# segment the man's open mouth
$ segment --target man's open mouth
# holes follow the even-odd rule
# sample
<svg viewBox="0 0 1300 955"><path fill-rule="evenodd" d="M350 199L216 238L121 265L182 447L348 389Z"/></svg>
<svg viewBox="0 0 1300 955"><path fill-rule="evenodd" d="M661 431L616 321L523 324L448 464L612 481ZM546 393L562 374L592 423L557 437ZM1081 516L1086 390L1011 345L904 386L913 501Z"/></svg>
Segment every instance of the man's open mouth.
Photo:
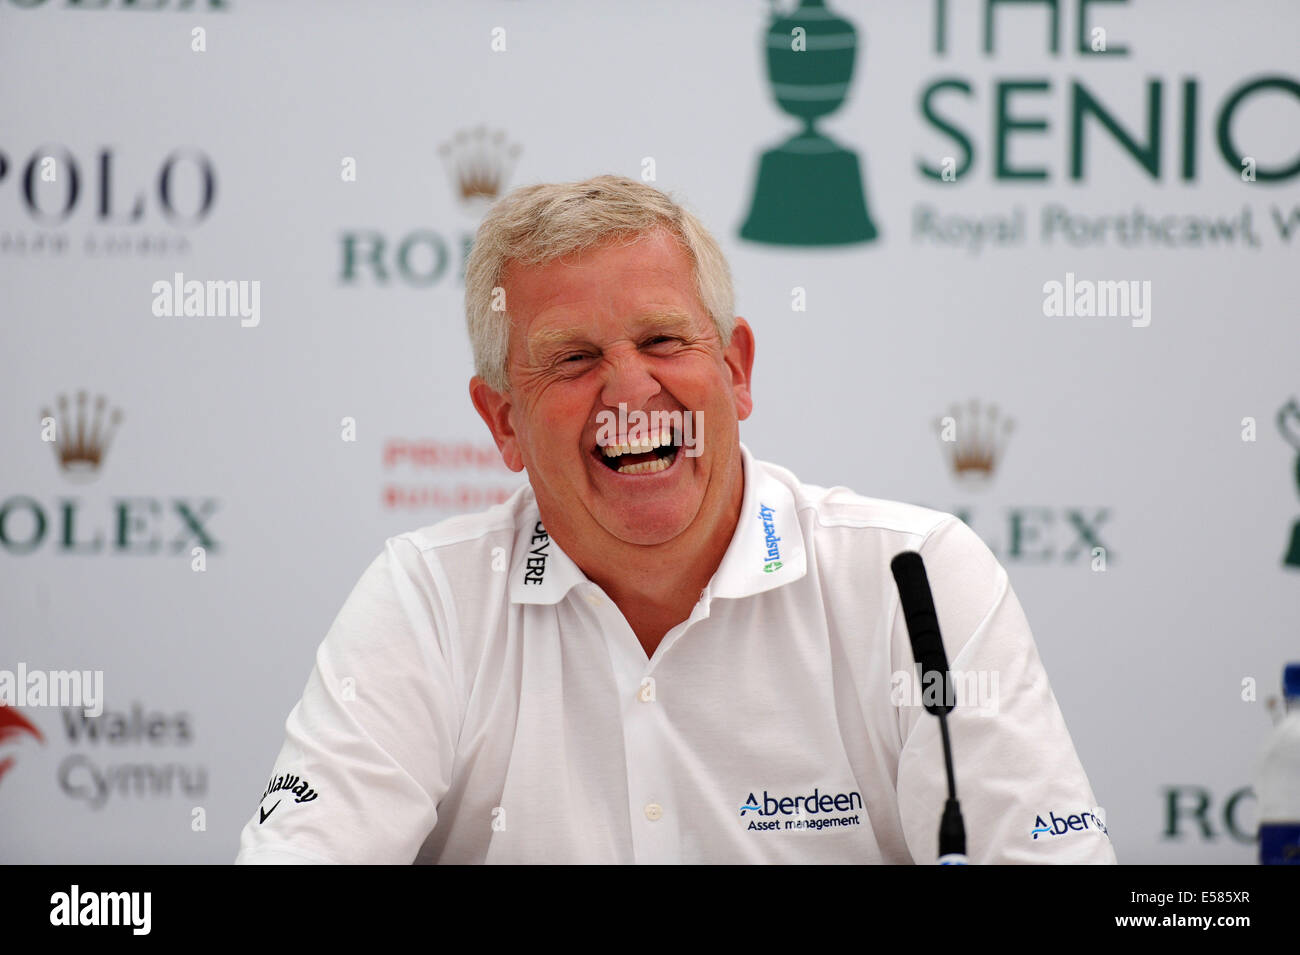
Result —
<svg viewBox="0 0 1300 955"><path fill-rule="evenodd" d="M649 474L665 470L672 465L681 445L681 434L666 425L658 434L640 437L638 442L595 447L595 454L610 469L626 475Z"/></svg>

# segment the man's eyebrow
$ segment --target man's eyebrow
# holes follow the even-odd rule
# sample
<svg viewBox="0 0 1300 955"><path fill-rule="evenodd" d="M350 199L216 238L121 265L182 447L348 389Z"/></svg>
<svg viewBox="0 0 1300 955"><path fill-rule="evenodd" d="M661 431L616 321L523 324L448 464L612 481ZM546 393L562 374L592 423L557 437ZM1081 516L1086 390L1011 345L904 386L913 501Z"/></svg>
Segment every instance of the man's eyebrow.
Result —
<svg viewBox="0 0 1300 955"><path fill-rule="evenodd" d="M536 354L588 343L591 337L589 328L585 326L567 326L539 330L528 335L527 343L530 353ZM641 334L659 331L680 331L690 327L693 318L687 312L670 309L644 313L634 319L637 332Z"/></svg>
<svg viewBox="0 0 1300 955"><path fill-rule="evenodd" d="M679 330L692 324L693 318L688 312L670 309L664 310L646 313L638 317L638 322L645 331Z"/></svg>
<svg viewBox="0 0 1300 955"><path fill-rule="evenodd" d="M528 334L527 345L530 354L536 355L543 352L548 352L589 342L589 332L584 326L544 329Z"/></svg>

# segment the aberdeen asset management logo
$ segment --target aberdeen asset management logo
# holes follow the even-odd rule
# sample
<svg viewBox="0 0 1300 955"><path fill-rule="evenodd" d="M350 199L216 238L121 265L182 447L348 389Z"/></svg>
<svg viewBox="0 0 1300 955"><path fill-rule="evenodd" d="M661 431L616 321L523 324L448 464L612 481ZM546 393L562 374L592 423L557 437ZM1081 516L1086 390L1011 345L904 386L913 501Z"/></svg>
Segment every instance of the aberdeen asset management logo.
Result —
<svg viewBox="0 0 1300 955"><path fill-rule="evenodd" d="M767 831L801 829L816 829L861 825L860 813L863 808L863 799L857 791L823 795L817 787L809 794L782 797L770 795L765 789L760 800L752 791L740 809L742 819L750 814L762 818L749 820L746 828L751 831ZM838 816L834 813L854 813L850 815Z"/></svg>
<svg viewBox="0 0 1300 955"><path fill-rule="evenodd" d="M1041 815L1037 815L1030 835L1036 841L1041 836L1048 838L1063 836L1076 831L1097 831L1108 836L1108 830L1104 822L1104 811L1098 807L1091 811L1086 811L1059 817L1051 810L1046 821Z"/></svg>

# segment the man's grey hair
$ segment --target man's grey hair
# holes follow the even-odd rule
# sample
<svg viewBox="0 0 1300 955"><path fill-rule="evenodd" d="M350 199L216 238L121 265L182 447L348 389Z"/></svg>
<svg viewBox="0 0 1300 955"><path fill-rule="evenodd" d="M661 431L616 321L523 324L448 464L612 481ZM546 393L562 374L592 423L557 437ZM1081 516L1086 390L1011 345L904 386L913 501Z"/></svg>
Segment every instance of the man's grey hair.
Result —
<svg viewBox="0 0 1300 955"><path fill-rule="evenodd" d="M493 310L495 291L509 262L539 266L614 239L631 241L658 228L667 228L692 260L695 283L701 303L713 321L723 346L728 346L734 326L734 295L729 267L715 239L696 217L658 189L629 178L604 175L578 182L530 185L515 189L493 205L478 228L466 268L465 295L467 320L477 375L498 393L510 390L507 372L510 314L508 301L504 310Z"/></svg>

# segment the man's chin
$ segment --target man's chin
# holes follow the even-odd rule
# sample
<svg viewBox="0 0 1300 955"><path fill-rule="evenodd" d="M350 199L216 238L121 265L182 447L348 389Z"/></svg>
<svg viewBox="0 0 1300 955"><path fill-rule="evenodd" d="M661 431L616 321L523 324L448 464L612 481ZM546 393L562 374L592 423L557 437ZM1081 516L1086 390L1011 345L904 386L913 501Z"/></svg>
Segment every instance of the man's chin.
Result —
<svg viewBox="0 0 1300 955"><path fill-rule="evenodd" d="M678 538L692 524L692 518L673 508L671 513L656 514L644 513L633 515L611 515L601 522L607 532L625 543L641 546L652 546L666 544Z"/></svg>

